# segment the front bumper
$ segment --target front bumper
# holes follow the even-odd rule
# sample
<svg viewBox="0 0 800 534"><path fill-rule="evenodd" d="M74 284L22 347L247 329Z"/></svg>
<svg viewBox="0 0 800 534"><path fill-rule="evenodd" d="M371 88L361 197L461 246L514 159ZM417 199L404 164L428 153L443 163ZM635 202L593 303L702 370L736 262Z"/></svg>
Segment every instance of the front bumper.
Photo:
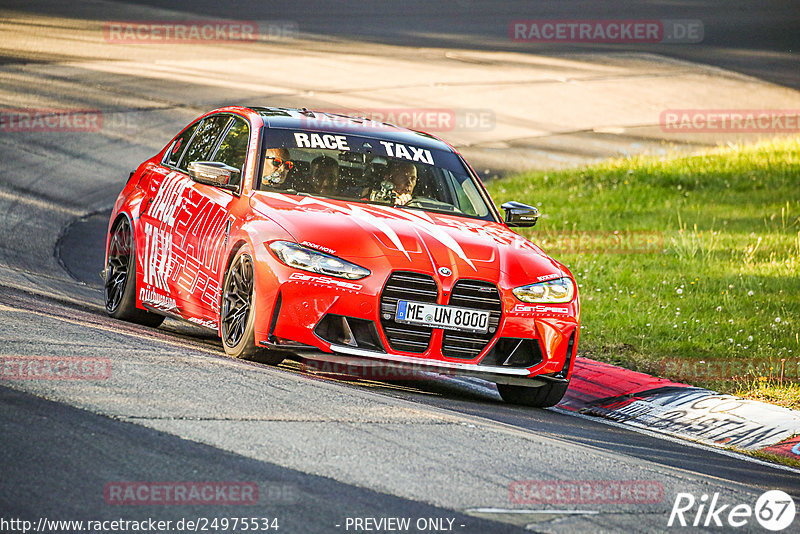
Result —
<svg viewBox="0 0 800 534"><path fill-rule="evenodd" d="M425 346L404 345L400 350L390 331L396 325L387 323L387 282L399 271L392 271L384 277L374 276L352 282L320 276L287 268L268 257L272 279L257 288L256 343L262 347L304 354L311 358L340 362L352 361L359 365L378 365L406 370L409 366L439 374L477 377L494 382L532 386L567 380L571 373L579 335L579 311L577 300L566 305L522 306L509 290L499 289L490 282L467 279L444 281L430 277L436 289L430 298L443 305L453 304L453 288L460 282L480 282L496 289L498 310L495 330L474 342L477 348L470 353L458 354L447 350L448 342L452 348L453 333L431 327Z"/></svg>
<svg viewBox="0 0 800 534"><path fill-rule="evenodd" d="M331 346L336 356L332 356L324 353L317 356L308 355L313 359L354 366L358 368L377 368L383 375L388 375L388 371L395 370L402 376L407 376L409 371L413 377L421 373L430 373L447 376L464 376L478 378L492 382L513 385L521 385L530 387L541 386L551 382L568 382L567 378L562 378L546 375L541 375L531 378L528 369L514 369L495 366L486 366L453 362L426 360L414 357L387 354L349 347Z"/></svg>

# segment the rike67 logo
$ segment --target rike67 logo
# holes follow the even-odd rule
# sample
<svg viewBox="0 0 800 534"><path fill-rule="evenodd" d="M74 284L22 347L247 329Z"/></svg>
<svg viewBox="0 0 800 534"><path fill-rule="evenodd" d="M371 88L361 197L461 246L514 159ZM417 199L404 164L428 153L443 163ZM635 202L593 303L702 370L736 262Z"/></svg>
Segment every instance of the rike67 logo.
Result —
<svg viewBox="0 0 800 534"><path fill-rule="evenodd" d="M738 528L750 524L753 516L762 528L772 531L781 531L792 525L796 514L795 504L791 496L781 490L772 490L764 493L757 499L754 506L742 503L738 504L724 504L720 502L719 493L715 493L709 500L709 495L703 494L698 500L691 493L678 493L668 520L668 527L676 526L685 527L729 527Z"/></svg>

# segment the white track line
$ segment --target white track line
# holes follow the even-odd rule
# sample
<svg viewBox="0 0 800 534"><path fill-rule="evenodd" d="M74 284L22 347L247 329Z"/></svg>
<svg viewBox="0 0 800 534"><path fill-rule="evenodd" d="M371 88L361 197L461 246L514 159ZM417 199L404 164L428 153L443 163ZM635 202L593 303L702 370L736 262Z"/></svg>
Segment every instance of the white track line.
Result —
<svg viewBox="0 0 800 534"><path fill-rule="evenodd" d="M468 513L485 513L508 514L538 514L540 515L557 514L561 515L566 514L572 514L576 515L580 514L585 515L595 515L600 513L599 511L591 510L525 510L513 509L491 508L471 508L464 511Z"/></svg>
<svg viewBox="0 0 800 534"><path fill-rule="evenodd" d="M44 210L52 212L60 212L75 217L79 217L87 213L87 210L74 208L65 207L53 202L22 195L6 191L0 190L0 198L11 201L13 203L17 203L35 207Z"/></svg>

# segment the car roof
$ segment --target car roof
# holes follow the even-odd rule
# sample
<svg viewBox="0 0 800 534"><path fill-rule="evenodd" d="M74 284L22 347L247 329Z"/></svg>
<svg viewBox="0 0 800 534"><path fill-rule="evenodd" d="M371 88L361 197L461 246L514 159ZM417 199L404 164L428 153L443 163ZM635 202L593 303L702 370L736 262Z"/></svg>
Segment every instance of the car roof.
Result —
<svg viewBox="0 0 800 534"><path fill-rule="evenodd" d="M368 118L304 109L271 107L250 107L249 109L261 116L266 126L270 128L292 129L354 135L414 145L420 147L451 152L456 152L450 145L437 137L426 133L397 126L392 124L375 121Z"/></svg>

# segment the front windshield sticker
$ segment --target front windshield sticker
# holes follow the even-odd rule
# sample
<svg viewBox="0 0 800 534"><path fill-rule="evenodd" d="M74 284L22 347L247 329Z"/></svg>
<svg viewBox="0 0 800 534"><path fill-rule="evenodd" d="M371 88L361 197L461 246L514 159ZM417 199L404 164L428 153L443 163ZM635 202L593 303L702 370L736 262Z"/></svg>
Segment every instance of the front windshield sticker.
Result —
<svg viewBox="0 0 800 534"><path fill-rule="evenodd" d="M267 129L266 140L261 153L261 173L257 186L260 190L393 206L401 206L408 209L454 215L462 217L496 221L497 217L481 192L481 184L466 168L456 152L431 144L405 133L403 138L389 140L352 135L348 132L335 132L276 129Z"/></svg>
<svg viewBox="0 0 800 534"><path fill-rule="evenodd" d="M320 134L316 133L294 132L293 134L296 147L301 148L323 149L347 151L351 151L346 135ZM430 165L434 165L433 153L430 150L404 144L386 141L378 141L384 147L386 156Z"/></svg>
<svg viewBox="0 0 800 534"><path fill-rule="evenodd" d="M350 151L347 141L346 136L342 135L318 134L298 133L294 133L297 148L316 148L325 149Z"/></svg>
<svg viewBox="0 0 800 534"><path fill-rule="evenodd" d="M398 158L402 158L413 161L417 161L431 165L433 165L433 160L431 152L429 150L418 148L411 146L407 147L403 144L384 141L379 141L385 148L388 156ZM409 149L413 153L413 157L409 152Z"/></svg>

